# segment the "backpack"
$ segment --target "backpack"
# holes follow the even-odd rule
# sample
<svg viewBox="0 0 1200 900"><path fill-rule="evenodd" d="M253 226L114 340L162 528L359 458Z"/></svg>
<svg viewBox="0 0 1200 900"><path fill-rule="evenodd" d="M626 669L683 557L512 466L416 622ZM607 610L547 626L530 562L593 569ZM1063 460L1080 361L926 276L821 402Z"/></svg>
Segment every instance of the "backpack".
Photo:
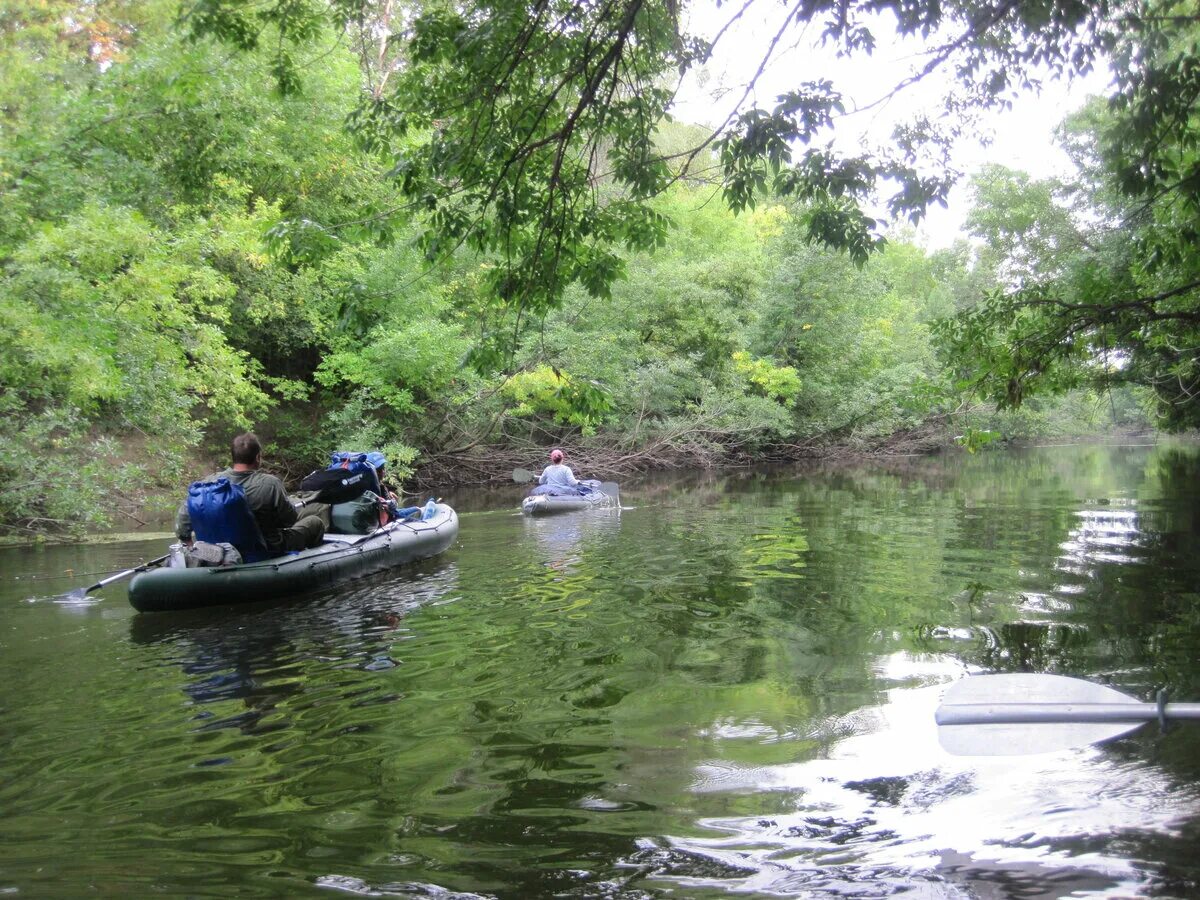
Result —
<svg viewBox="0 0 1200 900"><path fill-rule="evenodd" d="M238 550L245 562L255 562L271 557L257 523L249 508L243 487L223 477L211 482L193 482L188 489L187 510L196 540L213 544L230 543Z"/></svg>
<svg viewBox="0 0 1200 900"><path fill-rule="evenodd" d="M369 483L367 488L378 493L379 480L376 470L369 460L370 454L363 452L334 451L331 455L331 462L330 469L340 468L358 472L363 472L366 476ZM374 487L370 486L373 481Z"/></svg>
<svg viewBox="0 0 1200 900"><path fill-rule="evenodd" d="M334 468L315 470L303 479L300 486L301 490L316 492L309 502L336 504L350 501L358 497L366 490L370 489L368 475L361 471L348 471L339 467Z"/></svg>

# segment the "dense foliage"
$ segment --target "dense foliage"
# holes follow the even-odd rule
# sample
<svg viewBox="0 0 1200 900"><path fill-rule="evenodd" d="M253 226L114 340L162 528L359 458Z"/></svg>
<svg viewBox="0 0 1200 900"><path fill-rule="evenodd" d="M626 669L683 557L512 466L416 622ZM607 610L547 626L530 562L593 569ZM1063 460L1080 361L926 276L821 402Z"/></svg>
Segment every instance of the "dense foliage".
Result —
<svg viewBox="0 0 1200 900"><path fill-rule="evenodd" d="M1200 340L1200 281L1195 252L1200 195L1192 196L1194 176L1183 170L1196 165L1193 136L1162 136L1168 143L1154 151L1168 158L1144 163L1151 176L1142 181L1122 171L1123 143L1133 139L1124 116L1099 101L1067 122L1066 139L1079 168L1073 180L1035 179L996 167L976 178L977 204L972 230L1003 256L1003 288L989 292L985 299L942 327L945 343L970 387L1004 407L1019 407L1031 397L1084 386L1100 390L1132 384L1150 395L1158 424L1174 431L1200 427L1198 347Z"/></svg>
<svg viewBox="0 0 1200 900"><path fill-rule="evenodd" d="M848 106L838 86L824 77L801 79L766 108L745 101L716 131L665 152L652 140L668 114L673 76L708 60L728 26L710 43L687 30L677 3L642 0L566 3L484 0L461 7L416 3L403 16L370 0L276 0L248 8L231 0L200 0L191 28L249 48L267 25L278 30L279 86L290 91L300 84L289 54L327 26L387 35L396 78L363 98L355 113L355 130L369 145L392 152L400 191L432 213L422 241L431 254L465 241L496 259L491 284L497 296L520 311L556 305L565 287L576 282L602 298L623 270L617 247L645 248L661 242L663 221L649 200L686 172L715 170L732 209L751 208L765 192L801 200L800 220L807 240L846 250L859 263L883 244L882 223L864 213L862 204L882 192L891 217L919 219L931 203L943 202L955 175L950 155L955 139L972 131L980 111L1004 106L1045 78L1074 77L1111 62L1114 90L1081 142L1085 184L1072 197L1078 216L1047 208L1048 226L1079 231L1065 244L1037 244L1041 226L1017 239L1019 252L1038 267L976 306L944 333L967 385L1011 408L1037 392L1078 384L1132 383L1154 390L1168 427L1196 425L1196 245L1200 240L1200 187L1195 106L1200 75L1196 11L1187 4L980 0L880 4L869 0L804 2L780 16L778 32L763 41L759 74L794 34L816 35L843 55L868 57L884 32L922 40L910 73L893 86L881 85L879 103L923 80L946 85L942 110L898 127L889 145L843 153L828 140ZM752 1L727 15L730 26L753 5ZM393 143L417 135L422 139L401 149Z"/></svg>
<svg viewBox="0 0 1200 900"><path fill-rule="evenodd" d="M662 65L685 66L705 48L679 35L672 6L481 6L471 15L384 3L191 4L181 20L173 0L0 1L0 192L0 524L36 530L96 524L134 506L147 485L177 488L193 471L198 445L220 458L228 434L251 424L268 438L273 467L299 476L337 445L383 448L401 477L433 459L461 473L494 450L564 442L581 451L604 448L615 466L717 461L733 453L789 457L830 442L866 446L903 437L925 447L956 434L1044 435L1098 416L1095 384L1063 406L1026 407L1003 421L966 403L961 391L978 361L1000 371L1000 339L977 325L1023 263L1044 277L1090 246L1050 237L1033 247L1031 234L1078 228L1043 201L1037 230L1007 221L1027 200L1016 191L980 197L979 227L995 249L981 257L965 246L932 255L862 217L854 204L880 176L902 186L895 212L917 211L939 188L923 195L896 160L863 161L820 189L798 177L818 165L812 153L786 166L798 138L783 121L812 115L812 96L753 124L751 113L715 143L710 133L663 119ZM946 362L933 339L937 319L959 311L971 316L949 342L964 351ZM1128 395L1108 393L1101 419L1137 417ZM1100 125L1076 129L1081 154L1102 139ZM1097 175L1093 197L1118 195Z"/></svg>

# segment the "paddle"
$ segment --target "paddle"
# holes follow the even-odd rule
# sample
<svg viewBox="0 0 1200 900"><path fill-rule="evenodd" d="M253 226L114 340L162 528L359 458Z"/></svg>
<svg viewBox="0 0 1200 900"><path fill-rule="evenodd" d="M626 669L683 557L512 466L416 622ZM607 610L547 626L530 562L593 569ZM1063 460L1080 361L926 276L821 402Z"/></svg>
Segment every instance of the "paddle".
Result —
<svg viewBox="0 0 1200 900"><path fill-rule="evenodd" d="M515 483L526 483L534 480L537 476L533 473L527 470L520 468L515 468L512 473L512 478Z"/></svg>
<svg viewBox="0 0 1200 900"><path fill-rule="evenodd" d="M105 586L124 579L138 572L143 571L160 564L169 558L170 554L166 555L107 577L86 588L78 588L57 597L56 601L76 601L85 599L89 593Z"/></svg>
<svg viewBox="0 0 1200 900"><path fill-rule="evenodd" d="M970 676L949 686L935 715L940 745L951 754L989 756L1047 752L1112 739L1137 729L1147 721L1165 722L1171 719L1200 719L1200 703L1166 703L1162 693L1157 704L1141 702L1106 686L1064 676L1020 673Z"/></svg>
<svg viewBox="0 0 1200 900"><path fill-rule="evenodd" d="M611 498L616 506L620 507L619 494L619 488L617 483L613 482L603 482L594 489Z"/></svg>

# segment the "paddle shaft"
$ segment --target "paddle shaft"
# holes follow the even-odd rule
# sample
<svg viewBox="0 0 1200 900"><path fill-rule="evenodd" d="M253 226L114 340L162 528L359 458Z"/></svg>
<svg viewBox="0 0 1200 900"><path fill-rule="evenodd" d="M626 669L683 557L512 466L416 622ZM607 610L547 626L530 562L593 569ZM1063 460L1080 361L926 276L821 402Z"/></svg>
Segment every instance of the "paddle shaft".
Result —
<svg viewBox="0 0 1200 900"><path fill-rule="evenodd" d="M166 555L107 577L84 589L83 593L86 594L139 572L161 563L168 559L171 554Z"/></svg>
<svg viewBox="0 0 1200 900"><path fill-rule="evenodd" d="M972 703L943 705L936 711L935 718L938 725L1029 724L1060 723L1096 723L1153 721L1158 718L1158 706L1150 703ZM1170 703L1165 705L1163 712L1166 719L1200 719L1200 703Z"/></svg>

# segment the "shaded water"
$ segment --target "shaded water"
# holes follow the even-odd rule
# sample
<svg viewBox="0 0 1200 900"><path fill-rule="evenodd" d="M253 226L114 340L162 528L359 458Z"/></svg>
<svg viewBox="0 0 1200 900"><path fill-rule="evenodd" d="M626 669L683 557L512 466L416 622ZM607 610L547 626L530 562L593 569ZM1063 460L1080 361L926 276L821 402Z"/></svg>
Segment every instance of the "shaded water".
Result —
<svg viewBox="0 0 1200 900"><path fill-rule="evenodd" d="M922 897L1195 896L1200 894L1200 725L1156 733L1150 726L1109 745L1028 757L951 757L939 747L932 715L943 685L972 671L1053 671L1111 683L1145 700L1161 684L1178 700L1200 700L1200 458L1190 446L1086 447L915 461L903 468L757 473L626 486L623 510L531 520L510 514L519 494L446 497L463 512L458 544L441 558L290 602L180 614L134 614L118 586L81 605L43 599L93 578L38 579L119 568L161 552L159 543L0 551L0 888L24 896L287 896L334 893L442 897Z"/></svg>

